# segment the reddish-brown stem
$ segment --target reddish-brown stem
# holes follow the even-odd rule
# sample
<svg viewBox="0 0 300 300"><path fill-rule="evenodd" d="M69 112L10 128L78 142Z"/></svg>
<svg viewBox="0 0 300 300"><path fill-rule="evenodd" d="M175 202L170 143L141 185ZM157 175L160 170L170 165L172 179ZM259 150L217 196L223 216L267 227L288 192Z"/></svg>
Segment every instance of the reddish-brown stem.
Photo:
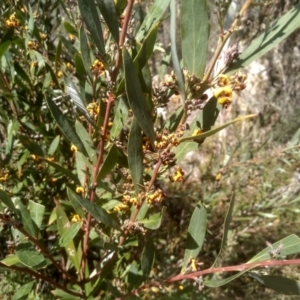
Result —
<svg viewBox="0 0 300 300"><path fill-rule="evenodd" d="M239 265L223 267L217 267L204 270L191 273L187 274L182 274L170 278L165 281L166 282L172 282L181 280L186 279L192 279L203 275L222 272L246 271L257 267L264 267L268 266L275 267L273 266L294 265L300 265L300 259L292 259L290 260L268 260L260 262L254 263L246 263Z"/></svg>
<svg viewBox="0 0 300 300"><path fill-rule="evenodd" d="M94 203L96 195L95 187L97 186L97 176L103 159L104 153L104 149L109 120L111 112L115 98L113 92L109 90L108 94L107 103L103 125L102 130L100 134L100 141L98 146L99 154L94 169L92 184L93 188L90 197L90 202ZM124 44L125 39L127 32L129 22L134 2L134 0L129 0L127 5L126 12L121 33L119 41L118 55L116 61L115 66L113 70L110 75L112 83L115 83L121 65L122 59L122 55L121 50ZM91 225L91 215L89 214L87 218L86 225L86 230L84 238L83 247L83 252L81 264L82 270L85 270L87 254L89 237Z"/></svg>
<svg viewBox="0 0 300 300"><path fill-rule="evenodd" d="M111 81L114 82L115 82L118 75L119 71L122 61L122 50L125 40L129 23L131 17L132 7L133 9L134 0L129 0L127 5L126 12L125 16L124 17L123 25L121 33L119 40L118 56L117 57L115 66L112 72L111 73Z"/></svg>
<svg viewBox="0 0 300 300"><path fill-rule="evenodd" d="M123 234L120 238L119 242L119 246L123 245L130 230L134 224L139 212L142 205L142 203L140 203L136 208L129 222L125 232ZM149 191L152 187L158 174L159 170L161 166L162 162L161 158L160 158L154 169L151 179L147 187L147 191ZM97 278L112 264L116 256L116 252L108 263L96 274L92 277L88 279L83 281L84 283L92 281L96 278ZM107 256L105 255L99 264L100 265Z"/></svg>
<svg viewBox="0 0 300 300"><path fill-rule="evenodd" d="M54 281L50 278L49 277L37 272L27 268L23 267L11 266L7 266L1 262L0 263L0 267L5 268L9 270L13 270L21 273L25 273L30 275L35 278L38 278L46 282L47 282L53 286L64 291L69 294L72 295L79 297L80 299L84 299L84 295L80 293L78 293L68 289L64 286Z"/></svg>

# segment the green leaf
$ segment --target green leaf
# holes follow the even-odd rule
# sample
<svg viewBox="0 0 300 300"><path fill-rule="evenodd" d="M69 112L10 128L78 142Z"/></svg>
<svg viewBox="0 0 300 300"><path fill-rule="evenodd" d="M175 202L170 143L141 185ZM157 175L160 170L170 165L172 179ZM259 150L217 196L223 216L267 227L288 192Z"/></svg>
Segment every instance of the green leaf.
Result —
<svg viewBox="0 0 300 300"><path fill-rule="evenodd" d="M141 220L140 223L141 223L145 226L143 227L154 230L158 229L160 227L162 219L166 209L166 207L163 207L161 211L161 212L154 214L145 219Z"/></svg>
<svg viewBox="0 0 300 300"><path fill-rule="evenodd" d="M114 167L117 162L119 151L116 145L113 144L108 153L97 176L97 182L100 183L103 178L105 178L106 175L113 170Z"/></svg>
<svg viewBox="0 0 300 300"><path fill-rule="evenodd" d="M19 136L18 134L18 138L24 147L29 150L30 153L35 155L43 157L44 155L44 153L41 147L35 141L31 140L28 136L24 136L20 134Z"/></svg>
<svg viewBox="0 0 300 300"><path fill-rule="evenodd" d="M57 216L57 226L60 237L64 235L64 233L71 225L71 224L64 210L61 206L58 206L56 210ZM73 241L72 240L64 247L66 252L66 253L76 269L78 271L80 270L80 266L81 256L80 258L78 254L77 256L77 250L75 246Z"/></svg>
<svg viewBox="0 0 300 300"><path fill-rule="evenodd" d="M79 231L82 225L82 222L78 222L74 223L68 228L64 231L59 240L59 243L61 247L65 247L72 241Z"/></svg>
<svg viewBox="0 0 300 300"><path fill-rule="evenodd" d="M175 155L176 159L176 162L179 163L183 161L187 153L191 151L196 151L198 148L199 144L195 142L191 142L189 143L182 143L177 146L174 150Z"/></svg>
<svg viewBox="0 0 300 300"><path fill-rule="evenodd" d="M116 6L113 0L97 0L98 5L100 9L102 15L109 29L117 44L119 43L119 26L118 17L116 9Z"/></svg>
<svg viewBox="0 0 300 300"><path fill-rule="evenodd" d="M179 142L181 142L180 143L189 141L194 140L200 141L207 137L211 136L232 124L233 124L240 121L257 116L256 114L250 114L252 115L247 115L239 117L220 126L216 127L213 129L205 132L198 135L181 138Z"/></svg>
<svg viewBox="0 0 300 300"><path fill-rule="evenodd" d="M1 263L7 266L12 266L17 264L21 262L20 261L17 256L18 255L13 254L15 255L10 255L6 256L2 261L1 259Z"/></svg>
<svg viewBox="0 0 300 300"><path fill-rule="evenodd" d="M79 52L74 46L71 42L62 35L58 36L60 37L62 43L65 47L68 53L73 56L77 53L79 53Z"/></svg>
<svg viewBox="0 0 300 300"><path fill-rule="evenodd" d="M107 211L112 209L120 204L124 203L123 202L113 199L103 205L102 206L103 209L107 210Z"/></svg>
<svg viewBox="0 0 300 300"><path fill-rule="evenodd" d="M32 219L37 227L37 228L41 228L41 227L43 220L45 210L45 206L35 202L31 200L29 200L29 209L30 215Z"/></svg>
<svg viewBox="0 0 300 300"><path fill-rule="evenodd" d="M251 272L249 275L255 279L260 283L271 289L272 289L281 294L288 295L300 295L300 281L295 280L279 276L273 275L261 275L254 273Z"/></svg>
<svg viewBox="0 0 300 300"><path fill-rule="evenodd" d="M136 119L137 118L133 118L128 140L128 162L131 175L135 190L137 195L143 182L142 180L143 178L143 162L142 139L142 135L140 127Z"/></svg>
<svg viewBox="0 0 300 300"><path fill-rule="evenodd" d="M47 98L47 103L52 115L58 124L62 132L69 141L77 147L80 152L87 156L87 153L81 141L64 115L61 111L56 105L50 98ZM39 155L42 156L44 155Z"/></svg>
<svg viewBox="0 0 300 300"><path fill-rule="evenodd" d="M232 196L230 201L229 208L228 208L224 223L223 235L221 244L219 252L212 266L215 266L217 262L217 261L225 247L226 247L228 234L233 211L235 199L235 194L236 193L232 192Z"/></svg>
<svg viewBox="0 0 300 300"><path fill-rule="evenodd" d="M136 118L140 126L143 131L147 136L152 144L154 144L155 138L155 134L153 126L153 122L151 117L150 112L147 106L146 100L141 88L141 87L135 67L129 54L124 47L123 55L123 59L125 74L125 80L126 92L128 99L129 103Z"/></svg>
<svg viewBox="0 0 300 300"><path fill-rule="evenodd" d="M84 146L90 160L93 164L95 164L97 159L96 152L96 150L90 137L87 131L82 124L78 121L76 121L75 125L75 129L77 134L81 141Z"/></svg>
<svg viewBox="0 0 300 300"><path fill-rule="evenodd" d="M3 56L9 47L11 43L11 40L8 40L4 42L1 42L0 47L0 58Z"/></svg>
<svg viewBox="0 0 300 300"><path fill-rule="evenodd" d="M179 88L184 101L186 96L185 89L184 77L183 76L180 64L177 51L177 45L176 38L178 29L177 28L176 23L177 15L176 2L175 0L171 0L170 7L170 11L171 15L170 20L170 31L171 51L171 57L173 64L174 69L177 79Z"/></svg>
<svg viewBox="0 0 300 300"><path fill-rule="evenodd" d="M51 143L48 151L48 155L50 156L54 155L55 151L56 151L60 141L60 136L56 136L52 142Z"/></svg>
<svg viewBox="0 0 300 300"><path fill-rule="evenodd" d="M15 216L19 217L17 216L21 215L19 214L19 210L17 209L16 208L10 197L8 195L4 190L0 189L0 198L1 202L3 202L10 210L14 212Z"/></svg>
<svg viewBox="0 0 300 300"><path fill-rule="evenodd" d="M91 72L90 68L92 65L90 55L90 50L88 45L88 41L86 33L84 26L81 26L80 29L80 46L83 63L87 74L91 77Z"/></svg>
<svg viewBox="0 0 300 300"><path fill-rule="evenodd" d="M152 54L153 54L153 50L155 45L157 34L158 26L159 24L157 23L148 34L143 41L142 45L139 48L138 52L134 58L133 62L136 70L139 75L143 69L144 71L144 68ZM124 87L124 79L122 79L118 86L116 93L116 95L119 95L123 93Z"/></svg>
<svg viewBox="0 0 300 300"><path fill-rule="evenodd" d="M144 219L149 209L149 206L147 202L148 201L144 201L140 209L136 218L137 221L140 221Z"/></svg>
<svg viewBox="0 0 300 300"><path fill-rule="evenodd" d="M74 59L75 66L77 75L81 78L81 77L85 77L87 75L85 67L81 55L77 54L75 54Z"/></svg>
<svg viewBox="0 0 300 300"><path fill-rule="evenodd" d="M22 202L20 199L17 199L15 203L17 208L19 208L19 211L21 215L23 225L26 232L32 236L35 237L38 235L38 230L37 226L35 226L31 218L30 212L29 212L27 208Z"/></svg>
<svg viewBox="0 0 300 300"><path fill-rule="evenodd" d="M30 268L42 268L46 266L47 264L46 260L42 254L35 249L33 245L29 242L22 242L17 245L16 250L16 254L21 263Z"/></svg>
<svg viewBox="0 0 300 300"><path fill-rule="evenodd" d="M42 157L38 157L48 164L53 167L56 171L62 173L60 174L66 175L69 179L74 181L75 184L79 185L80 183L76 175L71 172L70 170L63 167L57 163L54 162L46 159Z"/></svg>
<svg viewBox="0 0 300 300"><path fill-rule="evenodd" d="M13 297L12 300L24 300L28 299L28 296L32 290L33 286L35 282L35 280L32 281L28 283L24 284L16 290L16 292Z"/></svg>
<svg viewBox="0 0 300 300"><path fill-rule="evenodd" d="M31 82L29 75L28 75L18 62L14 62L14 66L15 70L20 78L26 82L32 87L30 88L33 88Z"/></svg>
<svg viewBox="0 0 300 300"><path fill-rule="evenodd" d="M140 41L144 38L157 22L159 22L161 18L166 10L170 2L170 0L156 0L152 5L136 35L135 40Z"/></svg>
<svg viewBox="0 0 300 300"><path fill-rule="evenodd" d="M153 53L153 51L155 44L157 36L158 26L159 28L159 23L156 23L146 36L137 54L134 59L134 64L136 68L137 71L142 70L147 63L149 59Z"/></svg>
<svg viewBox="0 0 300 300"><path fill-rule="evenodd" d="M94 2L94 0L78 0L78 4L80 12L87 27L97 47L101 57L105 57L105 49L103 37L101 24L100 21L100 17L98 13L97 8Z"/></svg>
<svg viewBox="0 0 300 300"><path fill-rule="evenodd" d="M233 64L227 69L225 73L230 74L241 68L245 67L262 56L278 44L285 39L293 32L300 27L300 4L298 4L283 16L276 21L251 43L249 47L244 50L237 60L237 62Z"/></svg>
<svg viewBox="0 0 300 300"><path fill-rule="evenodd" d="M85 183L88 173L88 169L91 169L91 165L89 163L87 159L82 153L78 152L75 153L76 159L76 165L77 175L80 182L80 184L82 187L86 184Z"/></svg>
<svg viewBox="0 0 300 300"><path fill-rule="evenodd" d="M150 239L149 239L146 244L143 251L141 259L141 266L143 273L143 274L146 279L149 275L153 266L155 258L155 249L153 241Z"/></svg>
<svg viewBox="0 0 300 300"><path fill-rule="evenodd" d="M130 290L139 286L143 281L143 275L139 265L136 261L134 261L128 266L127 270L127 274L128 288Z"/></svg>
<svg viewBox="0 0 300 300"><path fill-rule="evenodd" d="M122 129L126 123L128 115L128 107L123 97L122 97L119 99L114 111L114 118L112 127L110 131L110 135L112 140L118 137Z"/></svg>
<svg viewBox="0 0 300 300"><path fill-rule="evenodd" d="M196 258L201 250L204 240L206 232L207 222L207 213L205 208L202 204L198 204L195 208L193 213L189 224L188 231L186 246L184 257L182 265L181 273L185 272L192 258Z"/></svg>
<svg viewBox="0 0 300 300"><path fill-rule="evenodd" d="M190 73L195 75L199 78L202 78L205 69L208 45L209 29L209 23L207 7L206 0L186 0L181 2L181 7L180 11L181 17L181 31L182 49L183 67L187 69Z"/></svg>
<svg viewBox="0 0 300 300"><path fill-rule="evenodd" d="M81 204L83 208L87 210L94 218L106 225L110 227L115 229L120 230L119 222L115 219L105 210L100 206L94 203L92 203L78 195L73 192L74 191L69 190L69 195L72 194L73 198L80 204Z"/></svg>
<svg viewBox="0 0 300 300"><path fill-rule="evenodd" d="M298 253L300 253L300 238L293 234L271 245L273 249L278 249L282 244L283 246L284 247L280 249L281 255L286 256L286 255L290 255ZM204 285L210 287L219 287L226 284L239 277L250 270L256 268L254 267L249 267L249 268L242 271L236 274L225 279L217 280L204 280ZM270 259L270 247L267 247L255 256L250 260L246 263L252 263L264 261Z"/></svg>
<svg viewBox="0 0 300 300"><path fill-rule="evenodd" d="M75 211L80 217L80 218L84 219L85 218L85 214L83 210L81 205L80 204L77 200L75 196L76 194L69 188L67 188L67 192L68 198L70 201Z"/></svg>
<svg viewBox="0 0 300 300"><path fill-rule="evenodd" d="M65 21L64 23L63 21L63 25L67 33L68 33L77 37L78 39L78 32L74 26L69 23L70 22Z"/></svg>

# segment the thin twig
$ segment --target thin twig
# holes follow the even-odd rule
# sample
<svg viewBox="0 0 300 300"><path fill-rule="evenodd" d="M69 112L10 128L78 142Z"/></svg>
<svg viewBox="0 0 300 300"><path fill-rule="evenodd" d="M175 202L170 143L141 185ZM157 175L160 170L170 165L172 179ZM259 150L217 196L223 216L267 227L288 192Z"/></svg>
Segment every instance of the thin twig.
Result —
<svg viewBox="0 0 300 300"><path fill-rule="evenodd" d="M85 296L83 294L75 292L66 288L66 287L54 281L50 278L38 272L32 270L28 268L23 267L11 266L7 266L1 262L0 261L0 266L9 270L13 270L21 273L25 273L30 275L35 278L38 278L47 282L53 286L64 291L69 294L79 297L80 299L84 299Z"/></svg>
<svg viewBox="0 0 300 300"><path fill-rule="evenodd" d="M216 63L225 44L228 39L232 34L237 26L240 19L244 14L251 4L252 2L252 0L247 0L244 4L239 13L233 22L230 28L222 37L221 41L218 46L216 50L209 66L203 79L203 82L207 82L208 81Z"/></svg>

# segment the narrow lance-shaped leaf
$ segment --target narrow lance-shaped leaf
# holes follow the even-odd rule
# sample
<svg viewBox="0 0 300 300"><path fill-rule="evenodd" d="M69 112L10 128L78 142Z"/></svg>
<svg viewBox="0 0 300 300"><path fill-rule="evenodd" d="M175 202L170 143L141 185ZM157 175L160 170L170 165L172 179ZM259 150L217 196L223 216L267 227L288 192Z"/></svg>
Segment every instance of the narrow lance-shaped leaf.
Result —
<svg viewBox="0 0 300 300"><path fill-rule="evenodd" d="M223 235L220 250L213 264L213 266L215 266L222 252L226 246L229 229L230 223L231 222L234 205L235 199L235 195L233 191L232 194L232 195L227 213L225 219L224 224Z"/></svg>
<svg viewBox="0 0 300 300"><path fill-rule="evenodd" d="M140 187L142 183L143 171L143 163L142 140L142 136L141 129L135 117L132 122L132 123L129 135L128 146L128 162L131 175L134 185L136 193L138 194Z"/></svg>
<svg viewBox="0 0 300 300"><path fill-rule="evenodd" d="M17 289L12 300L21 300L28 299L28 297L32 290L33 286L36 281L34 280L30 282L22 285L21 287Z"/></svg>
<svg viewBox="0 0 300 300"><path fill-rule="evenodd" d="M79 34L80 42L80 46L83 63L87 74L91 77L91 72L90 68L92 64L91 62L90 53L86 32L84 26L81 26L80 29L80 36Z"/></svg>
<svg viewBox="0 0 300 300"><path fill-rule="evenodd" d="M180 11L181 17L181 31L182 49L183 65L190 73L195 75L200 78L203 76L205 68L208 44L209 30L209 23L206 0L185 0L181 2L181 7Z"/></svg>
<svg viewBox="0 0 300 300"><path fill-rule="evenodd" d="M61 206L56 207L57 219L57 226L60 237L64 235L64 234L71 225L71 224L64 210ZM64 247L67 254L77 271L80 269L80 263L81 257L78 255L77 250L73 241L71 239Z"/></svg>
<svg viewBox="0 0 300 300"><path fill-rule="evenodd" d="M285 256L293 254L300 253L300 238L293 234L271 245L273 249L277 249L283 245L283 248L280 249L281 255ZM204 280L204 285L210 287L219 287L228 283L254 268L256 267L249 267L249 269L246 269L234 275L224 279L218 280ZM256 255L250 260L246 263L253 263L271 259L270 258L270 247L266 248Z"/></svg>
<svg viewBox="0 0 300 300"><path fill-rule="evenodd" d="M181 143L193 140L198 140L200 141L207 137L211 136L232 124L233 124L240 121L257 116L256 114L252 114L250 115L242 116L235 119L220 126L216 127L211 130L205 132L198 135L181 138L179 142Z"/></svg>
<svg viewBox="0 0 300 300"><path fill-rule="evenodd" d="M151 116L145 97L142 90L136 70L131 57L125 47L123 53L123 58L125 74L125 80L126 92L128 99L129 103L136 118L140 126L143 131L147 136L152 144L154 144L155 138L155 134L153 126L153 122Z"/></svg>
<svg viewBox="0 0 300 300"><path fill-rule="evenodd" d="M30 242L23 242L19 244L18 245L16 249L16 254L21 263L31 268L36 268L45 267L46 265L46 260L42 253L38 252Z"/></svg>
<svg viewBox="0 0 300 300"><path fill-rule="evenodd" d="M149 229L154 230L158 229L161 225L162 219L164 214L166 210L166 207L163 207L161 211L161 212L151 215L147 218L140 221L144 226L144 227Z"/></svg>
<svg viewBox="0 0 300 300"><path fill-rule="evenodd" d="M171 50L171 56L174 68L175 73L176 75L183 100L185 100L185 88L184 79L181 68L178 56L176 42L176 32L177 34L176 19L177 12L176 7L176 2L175 0L171 0L170 7L171 16L170 21L170 30Z"/></svg>
<svg viewBox="0 0 300 300"><path fill-rule="evenodd" d="M68 78L67 80L67 92L71 98L71 99L76 106L79 110L85 117L89 122L91 124L96 128L97 128L97 126L95 122L91 117L88 112L76 89L72 83Z"/></svg>
<svg viewBox="0 0 300 300"><path fill-rule="evenodd" d="M236 63L232 64L226 71L226 73L230 74L239 69L245 67L265 54L286 38L293 32L300 27L300 4L298 4L283 16L276 21L259 36L251 43L249 47L245 49L238 59Z"/></svg>
<svg viewBox="0 0 300 300"><path fill-rule="evenodd" d="M204 240L206 231L207 221L207 215L205 207L201 204L198 204L195 208L191 218L189 226L185 252L183 261L182 266L181 273L185 272L192 258L196 258L201 250Z"/></svg>
<svg viewBox="0 0 300 300"><path fill-rule="evenodd" d="M170 2L170 0L156 0L152 5L143 22L135 38L136 38L137 41L141 41L148 33L155 24L160 20L167 8Z"/></svg>
<svg viewBox="0 0 300 300"><path fill-rule="evenodd" d="M82 197L74 193L73 191L69 190L69 194L73 194L73 198L96 219L106 225L115 229L120 230L120 227L118 221L112 217L109 213L100 206L94 203L89 202L89 201Z"/></svg>
<svg viewBox="0 0 300 300"><path fill-rule="evenodd" d="M47 103L50 110L54 118L58 124L62 132L69 141L77 147L79 151L86 155L87 155L87 153L84 147L79 138L66 118L59 108L56 105L50 98L47 98Z"/></svg>
<svg viewBox="0 0 300 300"><path fill-rule="evenodd" d="M113 0L97 0L101 13L109 29L117 44L118 44L119 40L119 25L117 12L116 10L116 6Z"/></svg>
<svg viewBox="0 0 300 300"><path fill-rule="evenodd" d="M90 31L91 35L94 40L99 52L101 57L105 57L105 49L103 37L102 33L102 29L100 21L100 17L98 14L97 8L94 2L94 0L78 0L78 6L84 21L86 25L88 30Z"/></svg>
<svg viewBox="0 0 300 300"><path fill-rule="evenodd" d="M142 44L138 51L137 55L134 58L133 62L137 73L142 72L140 71L144 69L144 67L147 63L153 52L156 40L158 28L159 23L156 23L148 34L144 39ZM124 85L124 79L122 79L118 86L116 93L118 95L122 94L123 93Z"/></svg>
<svg viewBox="0 0 300 300"><path fill-rule="evenodd" d="M144 248L142 255L141 262L141 266L143 273L143 274L146 279L149 275L153 265L155 257L155 249L153 241L151 240L152 239L148 240Z"/></svg>
<svg viewBox="0 0 300 300"><path fill-rule="evenodd" d="M281 276L271 275L261 275L254 273L250 273L249 275L255 279L260 283L271 289L272 289L281 294L288 295L300 295L300 281L295 280L287 278Z"/></svg>
<svg viewBox="0 0 300 300"><path fill-rule="evenodd" d="M96 150L93 144L93 142L91 138L86 130L82 124L78 121L76 121L75 125L75 129L77 134L85 148L88 154L88 156L91 162L95 164L96 162L97 157L96 156Z"/></svg>
<svg viewBox="0 0 300 300"><path fill-rule="evenodd" d="M117 162L118 154L118 148L113 144L107 155L97 176L97 182L100 183L103 178L111 171Z"/></svg>

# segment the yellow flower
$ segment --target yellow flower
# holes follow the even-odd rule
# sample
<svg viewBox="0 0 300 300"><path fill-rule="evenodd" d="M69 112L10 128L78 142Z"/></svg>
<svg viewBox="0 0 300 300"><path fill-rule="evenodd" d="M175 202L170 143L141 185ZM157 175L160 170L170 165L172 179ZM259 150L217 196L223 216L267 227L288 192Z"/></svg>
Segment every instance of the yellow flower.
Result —
<svg viewBox="0 0 300 300"><path fill-rule="evenodd" d="M179 167L176 171L174 175L169 177L170 181L173 182L182 182L184 179L184 173L182 169L182 168Z"/></svg>
<svg viewBox="0 0 300 300"><path fill-rule="evenodd" d="M104 73L105 69L104 64L100 61L97 59L96 59L93 64L90 68L95 75L100 75L98 74Z"/></svg>
<svg viewBox="0 0 300 300"><path fill-rule="evenodd" d="M58 71L57 73L57 77L60 78L64 77L63 76L63 72L62 71Z"/></svg>
<svg viewBox="0 0 300 300"><path fill-rule="evenodd" d="M80 221L81 219L79 215L78 214L74 214L71 219L71 222L75 223L76 222Z"/></svg>
<svg viewBox="0 0 300 300"><path fill-rule="evenodd" d="M113 211L118 212L122 211L126 211L130 208L125 204L122 203L118 205L113 208Z"/></svg>
<svg viewBox="0 0 300 300"><path fill-rule="evenodd" d="M43 33L41 33L40 36L41 39L43 40L47 39L47 34Z"/></svg>
<svg viewBox="0 0 300 300"><path fill-rule="evenodd" d="M216 181L220 181L222 177L222 174L220 173L218 173L215 178Z"/></svg>
<svg viewBox="0 0 300 300"><path fill-rule="evenodd" d="M76 189L76 193L81 194L85 193L84 192L84 188L81 186L77 186Z"/></svg>
<svg viewBox="0 0 300 300"><path fill-rule="evenodd" d="M146 199L148 204L151 204L155 202L156 203L161 202L163 199L164 195L162 191L162 190L159 189L154 192L154 193L147 195L147 198Z"/></svg>
<svg viewBox="0 0 300 300"><path fill-rule="evenodd" d="M201 134L202 133L204 132L200 129L197 129L193 131L195 132L192 133L192 136L196 136Z"/></svg>
<svg viewBox="0 0 300 300"><path fill-rule="evenodd" d="M74 145L72 143L71 148L72 153L73 152L77 152L78 150L78 148Z"/></svg>
<svg viewBox="0 0 300 300"><path fill-rule="evenodd" d="M232 101L232 88L229 86L225 86L227 87L223 87L217 88L214 92L214 96L218 99L218 103L224 105L230 104Z"/></svg>
<svg viewBox="0 0 300 300"><path fill-rule="evenodd" d="M227 86L230 84L230 80L228 76L223 74L220 74L218 78L218 86L222 87Z"/></svg>

